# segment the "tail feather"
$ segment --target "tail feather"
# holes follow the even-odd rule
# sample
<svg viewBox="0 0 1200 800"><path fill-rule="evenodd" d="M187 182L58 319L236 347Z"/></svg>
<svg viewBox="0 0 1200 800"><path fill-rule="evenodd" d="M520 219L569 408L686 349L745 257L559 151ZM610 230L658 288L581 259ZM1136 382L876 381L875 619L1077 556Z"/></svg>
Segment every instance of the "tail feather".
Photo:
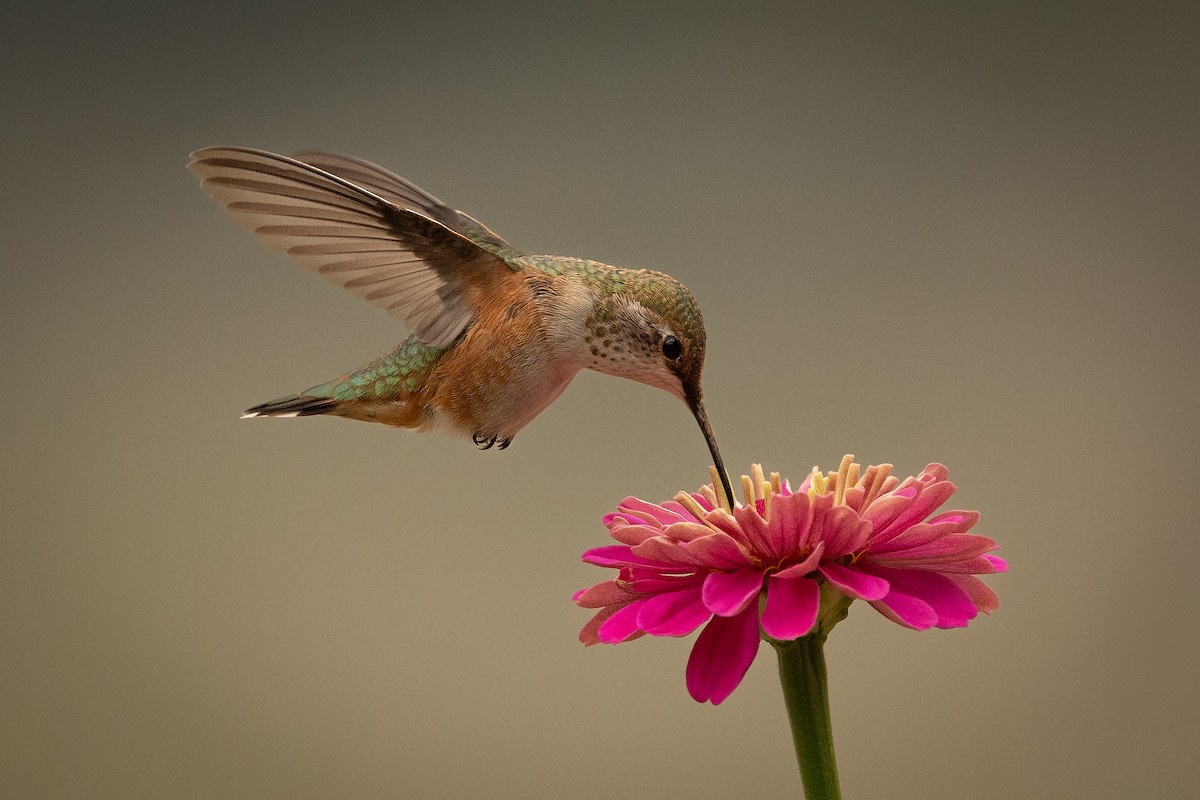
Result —
<svg viewBox="0 0 1200 800"><path fill-rule="evenodd" d="M264 416L283 417L293 417L326 414L331 412L339 405L339 401L328 398L315 397L304 394L297 394L260 404L248 409L242 414L242 418L247 418Z"/></svg>
<svg viewBox="0 0 1200 800"><path fill-rule="evenodd" d="M424 344L413 334L391 351L361 368L322 384L310 387L297 394L290 395L251 407L242 414L243 418L264 416L291 417L331 414L335 416L408 428L422 428L429 424L430 413L420 393L431 370L444 351Z"/></svg>

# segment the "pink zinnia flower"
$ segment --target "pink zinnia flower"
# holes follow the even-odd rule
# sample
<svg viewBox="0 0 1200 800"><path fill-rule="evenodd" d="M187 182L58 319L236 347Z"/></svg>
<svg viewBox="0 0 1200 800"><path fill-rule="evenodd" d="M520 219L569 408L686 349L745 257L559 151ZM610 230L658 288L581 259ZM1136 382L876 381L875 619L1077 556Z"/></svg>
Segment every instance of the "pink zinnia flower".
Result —
<svg viewBox="0 0 1200 800"><path fill-rule="evenodd" d="M954 510L931 516L955 491L944 466L930 463L920 475L900 481L890 474L891 465L870 466L864 471L846 455L837 473L826 476L815 468L795 492L773 472L768 482L757 464L742 480L745 502L736 506L716 494L719 481L659 505L630 497L603 520L619 544L587 550L583 561L620 570L617 578L578 592L573 599L582 607L600 609L579 634L583 644L628 642L645 634L681 637L708 623L695 642L687 667L687 686L694 700L719 704L736 689L757 653L761 635L786 642L813 632L827 634L853 599L864 599L890 620L914 629L963 627L979 613L998 609L998 597L974 575L1006 571L1005 561L989 553L997 547L991 539L967 533L979 518L978 512Z"/></svg>

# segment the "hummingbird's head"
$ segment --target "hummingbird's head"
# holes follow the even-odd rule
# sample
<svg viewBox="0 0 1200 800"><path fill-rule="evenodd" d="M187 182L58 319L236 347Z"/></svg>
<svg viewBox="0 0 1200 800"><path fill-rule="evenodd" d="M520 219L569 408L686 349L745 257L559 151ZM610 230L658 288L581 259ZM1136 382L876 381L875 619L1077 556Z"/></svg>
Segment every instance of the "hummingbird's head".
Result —
<svg viewBox="0 0 1200 800"><path fill-rule="evenodd" d="M590 353L589 367L605 373L627 378L668 391L691 406L699 402L705 351L705 330L699 306L687 288L668 275L651 271L610 268L608 279L587 320L584 342Z"/></svg>
<svg viewBox="0 0 1200 800"><path fill-rule="evenodd" d="M604 295L587 321L588 334L585 340L591 355L590 367L599 371L633 380L668 391L681 399L691 410L702 430L730 502L733 497L714 436L702 402L702 374L705 356L706 334L699 305L686 287L670 276L649 270L614 270Z"/></svg>

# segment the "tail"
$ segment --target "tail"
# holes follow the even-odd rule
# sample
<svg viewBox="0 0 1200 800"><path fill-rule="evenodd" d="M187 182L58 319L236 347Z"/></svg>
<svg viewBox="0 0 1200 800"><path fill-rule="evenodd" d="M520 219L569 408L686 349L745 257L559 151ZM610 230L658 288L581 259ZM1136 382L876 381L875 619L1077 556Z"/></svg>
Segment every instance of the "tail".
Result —
<svg viewBox="0 0 1200 800"><path fill-rule="evenodd" d="M329 415L408 428L420 428L429 424L428 412L417 397L431 368L444 351L424 344L414 335L380 358L353 372L296 394L283 397L247 409L241 417L289 417Z"/></svg>
<svg viewBox="0 0 1200 800"><path fill-rule="evenodd" d="M242 419L263 416L280 417L295 417L326 414L332 412L340 402L329 398L315 397L301 393L281 398L254 406L248 409L242 414Z"/></svg>

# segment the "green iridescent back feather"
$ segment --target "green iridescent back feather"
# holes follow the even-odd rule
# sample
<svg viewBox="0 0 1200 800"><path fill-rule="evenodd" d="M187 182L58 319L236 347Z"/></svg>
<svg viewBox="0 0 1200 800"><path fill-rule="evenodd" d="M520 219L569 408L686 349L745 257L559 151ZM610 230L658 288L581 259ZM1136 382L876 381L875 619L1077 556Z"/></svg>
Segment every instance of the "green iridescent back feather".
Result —
<svg viewBox="0 0 1200 800"><path fill-rule="evenodd" d="M411 393L420 388L429 370L444 350L425 345L414 333L385 355L349 374L306 390L303 394L312 397L326 398L338 401L395 399Z"/></svg>

